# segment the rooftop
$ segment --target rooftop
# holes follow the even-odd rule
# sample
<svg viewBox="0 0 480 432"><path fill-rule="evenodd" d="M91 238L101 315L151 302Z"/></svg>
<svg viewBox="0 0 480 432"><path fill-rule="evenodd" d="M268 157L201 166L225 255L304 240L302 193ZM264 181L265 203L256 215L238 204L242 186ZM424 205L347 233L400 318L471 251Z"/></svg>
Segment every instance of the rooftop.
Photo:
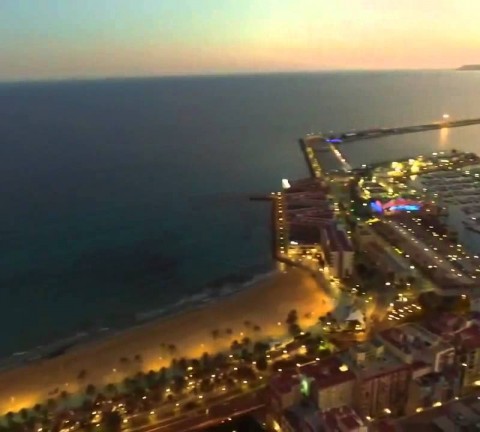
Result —
<svg viewBox="0 0 480 432"><path fill-rule="evenodd" d="M409 323L397 327L393 327L385 330L380 333L380 337L385 341L406 354L410 354L415 358L424 353L442 352L454 349L453 346L446 342L438 335L431 332L424 327L414 323Z"/></svg>
<svg viewBox="0 0 480 432"><path fill-rule="evenodd" d="M472 350L480 348L480 326L474 324L462 330L455 334L455 343L461 346L467 350Z"/></svg>
<svg viewBox="0 0 480 432"><path fill-rule="evenodd" d="M328 245L330 252L339 251L352 252L353 248L350 240L346 234L343 230L339 229L333 225L326 225L322 227L322 237L324 241Z"/></svg>
<svg viewBox="0 0 480 432"><path fill-rule="evenodd" d="M424 412L407 417L396 422L402 431L408 432L420 430L427 432L434 431L438 432L475 431L480 430L480 401L474 396L446 404L437 408L425 410Z"/></svg>
<svg viewBox="0 0 480 432"><path fill-rule="evenodd" d="M343 362L339 357L334 355L320 361L302 367L298 370L301 374L307 377L313 378L318 388L323 389L344 383L355 379L355 375Z"/></svg>
<svg viewBox="0 0 480 432"><path fill-rule="evenodd" d="M465 328L467 324L465 319L461 316L446 312L429 319L423 323L431 332L435 333L444 338L448 338L463 328Z"/></svg>
<svg viewBox="0 0 480 432"><path fill-rule="evenodd" d="M360 427L365 427L364 422L352 408L348 406L342 406L342 407L330 409L331 410L323 411L320 415L324 426L325 432L332 432L343 431L341 432L356 431Z"/></svg>
<svg viewBox="0 0 480 432"><path fill-rule="evenodd" d="M292 370L275 374L271 378L269 384L271 390L278 394L286 394L291 392L295 390L299 386L301 381L300 377L296 371Z"/></svg>
<svg viewBox="0 0 480 432"><path fill-rule="evenodd" d="M302 425L307 424L314 428L313 430L320 430L320 425L319 412L317 407L311 402L303 401L303 402L292 406L284 411L284 417L293 428L295 430L304 430Z"/></svg>
<svg viewBox="0 0 480 432"><path fill-rule="evenodd" d="M357 344L352 347L347 351L341 357L356 376L360 379L366 380L385 375L410 367L394 355L386 348L382 340L376 336L372 340Z"/></svg>

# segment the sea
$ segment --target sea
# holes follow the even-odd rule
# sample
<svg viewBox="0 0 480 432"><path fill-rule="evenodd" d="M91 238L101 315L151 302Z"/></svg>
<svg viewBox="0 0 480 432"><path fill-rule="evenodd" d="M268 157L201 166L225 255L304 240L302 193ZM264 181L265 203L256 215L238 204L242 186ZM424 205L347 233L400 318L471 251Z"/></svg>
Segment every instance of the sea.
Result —
<svg viewBox="0 0 480 432"><path fill-rule="evenodd" d="M276 268L271 256L270 204L250 201L248 197L280 190L282 178L295 179L309 175L297 139L309 132L339 132L372 127L392 127L438 121L447 112L452 119L480 117L480 72L434 71L330 72L321 73L121 79L0 84L0 320L2 357L73 335L116 329L187 307L251 286L255 278ZM352 165L454 148L480 153L480 126L467 127L344 144L342 151Z"/></svg>

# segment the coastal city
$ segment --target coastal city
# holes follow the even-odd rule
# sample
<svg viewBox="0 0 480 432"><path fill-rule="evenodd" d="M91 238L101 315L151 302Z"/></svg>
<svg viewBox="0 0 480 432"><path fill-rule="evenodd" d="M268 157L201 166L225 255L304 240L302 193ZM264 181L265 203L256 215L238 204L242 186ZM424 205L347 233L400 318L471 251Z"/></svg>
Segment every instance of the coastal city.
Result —
<svg viewBox="0 0 480 432"><path fill-rule="evenodd" d="M480 57L480 1L316 0L39 0L0 0L0 305L0 432L480 432Z"/></svg>
<svg viewBox="0 0 480 432"><path fill-rule="evenodd" d="M342 153L342 146L369 137L476 124L477 120L451 122L447 114L440 123L418 127L352 132L335 135L308 134L299 141L310 175L307 179L282 179L282 190L251 198L272 203L272 250L278 266L278 279L271 282L270 287L242 299L232 295L232 307L217 305L225 314L201 306L192 319L185 321L185 333L173 333L182 327L180 318L172 317L171 327L160 327L157 333L147 326L143 345L135 345L138 333L114 345L113 337L107 340L108 349L79 352L67 345L24 363L31 379L24 388L15 388L21 368L14 368L2 394L3 419L0 430L30 432L119 431L138 432L171 431L319 431L332 432L379 431L474 431L480 423L480 289L480 159L476 154L454 150L421 155L352 168ZM124 353L114 360L106 352Z"/></svg>

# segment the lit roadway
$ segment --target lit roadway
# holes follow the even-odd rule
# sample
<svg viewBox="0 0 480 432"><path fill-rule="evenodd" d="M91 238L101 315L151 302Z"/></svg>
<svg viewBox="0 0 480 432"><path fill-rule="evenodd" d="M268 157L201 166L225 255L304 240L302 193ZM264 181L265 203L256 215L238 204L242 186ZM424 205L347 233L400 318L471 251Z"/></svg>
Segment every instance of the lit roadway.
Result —
<svg viewBox="0 0 480 432"><path fill-rule="evenodd" d="M194 409L188 412L179 414L175 416L169 416L149 424L130 428L125 428L124 431L133 432L167 432L192 431L201 429L219 424L234 417L248 413L253 415L258 414L264 414L264 388L261 388L235 395L228 398L224 397L204 404L199 408Z"/></svg>
<svg viewBox="0 0 480 432"><path fill-rule="evenodd" d="M333 134L337 137L341 139L341 143L347 143L360 140L378 138L386 136L396 135L442 129L443 128L452 128L480 124L480 118L468 119L452 121L448 121L448 116L447 114L445 120L443 121L420 125L394 128L370 129L358 131Z"/></svg>

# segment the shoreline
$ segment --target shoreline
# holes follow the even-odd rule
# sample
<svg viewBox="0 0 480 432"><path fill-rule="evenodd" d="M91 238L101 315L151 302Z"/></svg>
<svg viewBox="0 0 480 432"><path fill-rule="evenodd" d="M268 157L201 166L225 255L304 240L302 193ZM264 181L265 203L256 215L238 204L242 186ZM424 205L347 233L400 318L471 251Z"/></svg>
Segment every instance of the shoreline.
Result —
<svg viewBox="0 0 480 432"><path fill-rule="evenodd" d="M83 346L97 343L110 338L116 337L123 333L133 329L137 329L162 320L193 311L211 304L236 295L250 288L257 283L275 274L279 271L273 262L271 266L262 266L248 267L244 273L234 273L212 281L207 284L198 293L187 296L165 306L145 311L133 313L128 323L120 325L114 323L109 327L103 327L93 330L79 329L76 333L27 350L14 352L0 358L0 374L11 369L20 368L40 361L58 357ZM252 270L258 270L257 274Z"/></svg>
<svg viewBox="0 0 480 432"><path fill-rule="evenodd" d="M291 309L298 309L301 325L310 325L333 308L330 298L321 288L316 280L307 273L297 269L290 269L284 273L276 271L250 283L249 287L233 294L174 315L160 317L123 330L98 340L73 346L63 354L49 359L43 359L0 372L0 411L4 413L30 407L51 397L53 391L74 393L81 392L89 383L101 387L110 383L117 383L141 370L147 371L169 366L173 357L193 358L201 356L203 352L213 353L228 349L232 341L247 336L253 340L280 337L286 333L285 318ZM246 319L262 329L255 333L244 325ZM174 354L169 354L164 348L173 343L176 348ZM82 370L86 370L86 379L79 381L77 377ZM217 340L212 337L213 329L218 329L221 335ZM125 357L130 360L126 367L120 360ZM133 360L138 354L141 358L140 363Z"/></svg>

